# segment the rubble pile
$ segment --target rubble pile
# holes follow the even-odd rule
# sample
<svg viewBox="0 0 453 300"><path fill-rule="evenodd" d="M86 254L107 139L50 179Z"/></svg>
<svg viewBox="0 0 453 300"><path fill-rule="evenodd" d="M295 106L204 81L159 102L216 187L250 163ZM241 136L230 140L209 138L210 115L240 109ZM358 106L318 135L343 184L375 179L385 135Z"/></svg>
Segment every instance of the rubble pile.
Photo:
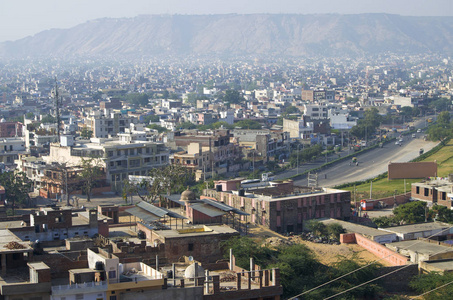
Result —
<svg viewBox="0 0 453 300"><path fill-rule="evenodd" d="M231 272L224 272L219 274L220 276L220 282L232 282L236 281L237 275L235 273Z"/></svg>
<svg viewBox="0 0 453 300"><path fill-rule="evenodd" d="M328 244L335 245L339 245L340 243L337 239L333 238L322 237L314 234L313 232L303 232L300 236L302 239L308 241L316 243Z"/></svg>
<svg viewBox="0 0 453 300"><path fill-rule="evenodd" d="M13 241L8 243L3 247L11 250L20 249L25 249L26 247L19 243L17 242Z"/></svg>

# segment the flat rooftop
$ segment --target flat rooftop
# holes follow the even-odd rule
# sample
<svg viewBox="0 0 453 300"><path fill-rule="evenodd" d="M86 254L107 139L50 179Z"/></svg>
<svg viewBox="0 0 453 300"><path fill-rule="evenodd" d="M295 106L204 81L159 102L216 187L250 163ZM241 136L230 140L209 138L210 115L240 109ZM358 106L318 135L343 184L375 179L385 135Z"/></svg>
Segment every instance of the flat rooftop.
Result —
<svg viewBox="0 0 453 300"><path fill-rule="evenodd" d="M448 259L448 260L429 261L424 261L424 264L426 264L435 268L439 270L446 271L453 271L453 261L452 259Z"/></svg>
<svg viewBox="0 0 453 300"><path fill-rule="evenodd" d="M404 241L386 244L387 247L397 249L407 250L430 255L444 253L449 252L453 252L453 247L450 247L427 242L422 240L410 240Z"/></svg>
<svg viewBox="0 0 453 300"><path fill-rule="evenodd" d="M321 222L325 224L325 225L337 223L341 225L346 231L346 232L355 233L359 233L359 234L372 237L381 236L392 234L393 233L386 232L370 227L362 225L344 221L335 219L327 219L325 220L321 220Z"/></svg>
<svg viewBox="0 0 453 300"><path fill-rule="evenodd" d="M29 242L25 242L20 239L15 235L7 229L2 229L4 230L0 230L0 253L11 253L26 252L30 252L34 250L29 246ZM8 245L14 245L12 244L17 245L13 248L9 250Z"/></svg>
<svg viewBox="0 0 453 300"><path fill-rule="evenodd" d="M424 223L408 225L398 226L383 228L382 229L383 231L387 231L391 232L404 234L418 232L434 230L438 230L449 229L450 227L450 230L446 230L444 234L448 234L452 230L450 225L443 224L438 222L431 222L429 223Z"/></svg>
<svg viewBox="0 0 453 300"><path fill-rule="evenodd" d="M207 235L229 234L233 234L238 233L235 229L230 228L229 226L223 225L216 225L212 226L197 226L189 228L180 229L162 230L156 230L155 233L165 238L172 238L189 237Z"/></svg>

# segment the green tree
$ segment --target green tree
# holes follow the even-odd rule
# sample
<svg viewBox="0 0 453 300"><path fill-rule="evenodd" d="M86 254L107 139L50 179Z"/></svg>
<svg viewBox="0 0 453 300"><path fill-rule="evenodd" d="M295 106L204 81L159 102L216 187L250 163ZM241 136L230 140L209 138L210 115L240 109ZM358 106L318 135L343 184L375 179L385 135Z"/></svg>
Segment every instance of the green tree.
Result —
<svg viewBox="0 0 453 300"><path fill-rule="evenodd" d="M256 121L252 120L244 119L246 120L242 120L235 123L234 124L235 127L239 127L245 129L261 129L262 127L260 123Z"/></svg>
<svg viewBox="0 0 453 300"><path fill-rule="evenodd" d="M223 101L227 103L234 104L238 104L244 101L245 100L242 96L239 91L235 90L227 90L225 93L224 97L223 95Z"/></svg>
<svg viewBox="0 0 453 300"><path fill-rule="evenodd" d="M126 100L131 104L139 106L145 106L149 103L149 99L150 97L148 94L144 93L132 93L126 95Z"/></svg>
<svg viewBox="0 0 453 300"><path fill-rule="evenodd" d="M156 124L151 124L146 127L152 129L159 131L157 132L160 133L168 131L167 128L161 126Z"/></svg>
<svg viewBox="0 0 453 300"><path fill-rule="evenodd" d="M0 173L0 183L5 189L5 199L12 205L13 215L16 204L21 206L29 203L29 194L28 194L31 190L33 185L32 181L27 177L26 173L22 172L16 172L11 171L7 172Z"/></svg>
<svg viewBox="0 0 453 300"><path fill-rule="evenodd" d="M329 236L333 238L335 238L339 240L340 236L341 233L342 235L345 231L343 227L338 223L331 223L333 224L329 224L326 226L326 230Z"/></svg>
<svg viewBox="0 0 453 300"><path fill-rule="evenodd" d="M437 120L438 125L439 125L445 128L451 128L451 122L450 113L447 111L443 111L438 115Z"/></svg>
<svg viewBox="0 0 453 300"><path fill-rule="evenodd" d="M307 228L315 234L322 237L326 236L328 232L325 224L320 222L321 221L315 220L313 219L308 222Z"/></svg>
<svg viewBox="0 0 453 300"><path fill-rule="evenodd" d="M425 220L425 214L427 213L426 206L426 202L420 201L415 201L403 204L397 207L392 211L395 217L395 221L401 224L410 224L424 222Z"/></svg>
<svg viewBox="0 0 453 300"><path fill-rule="evenodd" d="M453 281L453 273L447 273L443 275L433 272L427 274L423 274L416 276L410 281L409 286L413 289L419 294L423 294L429 292L429 294L424 295L422 299L431 300L440 300L449 299L453 293L453 285L448 283L450 283ZM439 288L444 285L447 285L441 288Z"/></svg>
<svg viewBox="0 0 453 300"><path fill-rule="evenodd" d="M224 251L224 256L226 259L229 255L229 249L232 249L234 255L236 259L236 265L240 267L245 269L249 269L250 265L250 258L254 259L255 263L261 266L266 266L269 262L270 259L275 252L267 247L264 247L255 241L248 237L244 236L236 236L227 240L221 244L222 248Z"/></svg>
<svg viewBox="0 0 453 300"><path fill-rule="evenodd" d="M144 123L147 124L151 122L158 122L160 121L160 117L157 115L148 115L144 117L143 120Z"/></svg>
<svg viewBox="0 0 453 300"><path fill-rule="evenodd" d="M139 196L144 201L154 203L159 199L161 195L166 193L168 195L174 192L181 192L183 188L194 181L193 174L186 168L180 165L174 164L176 165L169 165L163 168L155 168L150 171L147 178L144 178L138 182L136 181L125 180L123 186L123 197L124 197L130 194Z"/></svg>
<svg viewBox="0 0 453 300"><path fill-rule="evenodd" d="M322 271L327 269L319 263L315 257L314 253L307 247L301 244L295 244L297 245L283 246L278 249L277 257L275 258L275 262L270 264L268 268L279 268L280 270L281 283L284 291L284 298L287 298L296 295L302 291L314 286L321 277L322 279Z"/></svg>
<svg viewBox="0 0 453 300"><path fill-rule="evenodd" d="M81 137L85 139L90 139L92 137L93 133L93 131L89 130L89 129L85 127L81 130L80 135Z"/></svg>
<svg viewBox="0 0 453 300"><path fill-rule="evenodd" d="M376 277L376 271L380 268L380 264L373 264L365 268L359 269L364 263L354 255L352 258L348 258L340 257L338 261L333 265L333 269L331 275L332 279L337 278L349 273L352 273L335 282L332 286L328 287L324 290L324 297L336 294L350 288L355 287ZM374 299L383 290L375 283L369 283L353 290L344 295L344 299Z"/></svg>
<svg viewBox="0 0 453 300"><path fill-rule="evenodd" d="M435 216L436 220L437 221L449 223L453 224L453 211L444 206L434 205L436 206L433 206L431 211L431 216Z"/></svg>
<svg viewBox="0 0 453 300"><path fill-rule="evenodd" d="M439 124L435 124L435 125L430 126L427 132L428 134L429 139L433 141L439 141L442 145L446 145L446 141L452 136L452 131L450 128L446 128L443 126Z"/></svg>
<svg viewBox="0 0 453 300"><path fill-rule="evenodd" d="M26 119L33 119L34 117L34 116L33 112L29 112L25 115Z"/></svg>
<svg viewBox="0 0 453 300"><path fill-rule="evenodd" d="M56 123L56 118L49 114L48 114L42 118L41 121L41 122L45 124L48 123Z"/></svg>
<svg viewBox="0 0 453 300"><path fill-rule="evenodd" d="M86 193L87 197L87 202L90 202L92 191L95 186L96 188L97 181L101 179L104 174L104 172L101 166L101 162L100 158L94 157L82 157L81 160L80 167L83 169L77 174L82 183L82 190Z"/></svg>
<svg viewBox="0 0 453 300"><path fill-rule="evenodd" d="M194 124L190 122L183 122L179 124L178 123L178 127L182 129L195 129L197 126Z"/></svg>

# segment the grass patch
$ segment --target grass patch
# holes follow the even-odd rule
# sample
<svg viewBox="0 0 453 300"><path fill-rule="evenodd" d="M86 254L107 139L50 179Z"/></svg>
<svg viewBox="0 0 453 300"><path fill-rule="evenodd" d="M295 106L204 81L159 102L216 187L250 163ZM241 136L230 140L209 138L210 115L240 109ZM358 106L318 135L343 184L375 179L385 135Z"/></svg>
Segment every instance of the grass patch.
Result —
<svg viewBox="0 0 453 300"><path fill-rule="evenodd" d="M449 174L453 173L453 140L450 140L447 145L442 147L437 151L421 160L419 161L431 162L436 160L438 164L438 176L445 177ZM397 194L401 194L405 192L404 179L387 180L387 177L373 182L372 198L375 199L392 196L395 194L395 189ZM371 183L370 181L360 184L356 186L356 197L357 201L370 198L370 187ZM420 181L420 179L406 179L406 192L409 192L411 188L411 184ZM341 189L352 191L352 197L354 197L354 186L348 186Z"/></svg>

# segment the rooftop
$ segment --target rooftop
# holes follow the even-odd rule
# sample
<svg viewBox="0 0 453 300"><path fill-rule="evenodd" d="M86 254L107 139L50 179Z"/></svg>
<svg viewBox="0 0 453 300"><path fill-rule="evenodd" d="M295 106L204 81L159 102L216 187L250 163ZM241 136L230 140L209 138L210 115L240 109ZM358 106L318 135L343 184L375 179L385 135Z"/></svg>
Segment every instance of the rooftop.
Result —
<svg viewBox="0 0 453 300"><path fill-rule="evenodd" d="M387 247L404 250L414 251L415 252L425 254L434 255L446 252L453 252L453 248L451 247L439 245L421 240L407 240L409 241L393 242L395 243L386 244Z"/></svg>
<svg viewBox="0 0 453 300"><path fill-rule="evenodd" d="M232 234L238 233L237 231L225 225L220 225L206 226L194 226L190 228L186 228L177 230L156 230L155 233L165 238L171 238L188 237L206 235Z"/></svg>
<svg viewBox="0 0 453 300"><path fill-rule="evenodd" d="M437 222L431 222L429 223L424 223L407 225L390 227L384 228L381 230L392 232L404 234L418 232L434 230L441 230L448 229L450 230L445 230L444 234L446 234L450 233L453 229L450 225L444 224Z"/></svg>

